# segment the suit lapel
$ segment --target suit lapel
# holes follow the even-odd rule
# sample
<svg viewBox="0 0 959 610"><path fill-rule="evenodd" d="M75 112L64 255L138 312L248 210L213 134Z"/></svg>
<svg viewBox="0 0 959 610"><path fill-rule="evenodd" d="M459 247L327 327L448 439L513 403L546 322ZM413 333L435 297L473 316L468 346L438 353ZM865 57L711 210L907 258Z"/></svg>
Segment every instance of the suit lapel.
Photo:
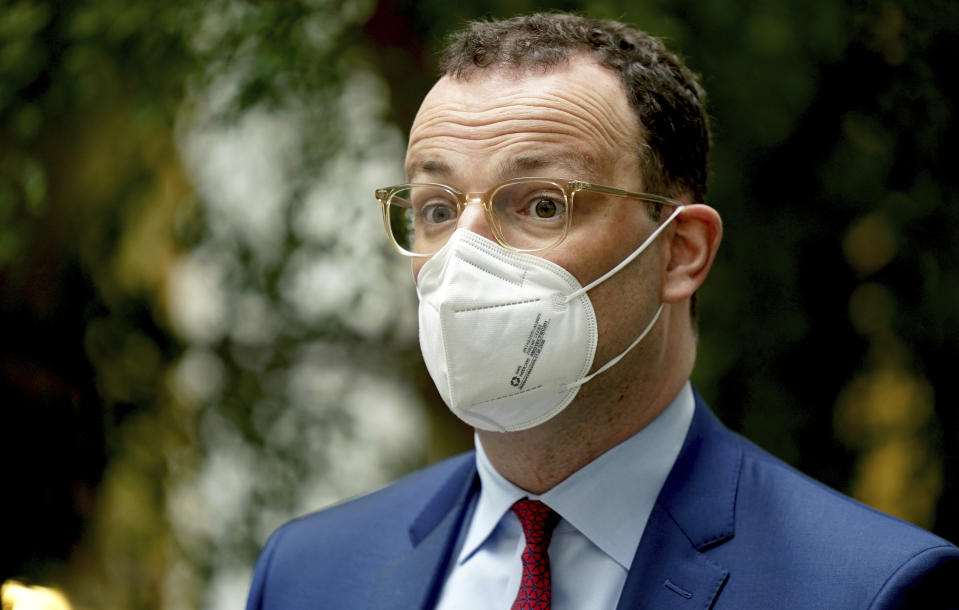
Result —
<svg viewBox="0 0 959 610"><path fill-rule="evenodd" d="M378 576L370 598L369 608L378 610L428 608L434 605L448 563L457 541L466 509L478 485L473 455L469 454L468 458L446 481L413 521L409 528L411 547L386 564Z"/></svg>
<svg viewBox="0 0 959 610"><path fill-rule="evenodd" d="M709 410L697 394L695 414L682 449L653 509L631 566L617 610L645 608L665 609L676 608L708 608L712 606L728 577L727 570L707 557L705 551L727 541L734 535L735 503L741 465L741 447Z"/></svg>
<svg viewBox="0 0 959 610"><path fill-rule="evenodd" d="M727 571L707 558L689 543L682 530L661 506L657 505L652 512L636 555L632 563L617 610L632 610L641 608L660 609L673 609L710 608L728 575Z"/></svg>

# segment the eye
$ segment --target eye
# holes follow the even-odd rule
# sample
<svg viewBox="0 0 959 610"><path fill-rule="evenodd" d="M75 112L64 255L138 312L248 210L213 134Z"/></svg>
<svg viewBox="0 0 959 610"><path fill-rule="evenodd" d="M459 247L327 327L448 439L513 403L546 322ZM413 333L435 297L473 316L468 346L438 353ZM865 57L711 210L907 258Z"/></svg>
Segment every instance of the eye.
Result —
<svg viewBox="0 0 959 610"><path fill-rule="evenodd" d="M457 214L456 208L446 203L427 203L422 209L421 213L424 220L427 224L441 224L447 222L456 218Z"/></svg>
<svg viewBox="0 0 959 610"><path fill-rule="evenodd" d="M410 189L409 197L418 223L429 226L443 224L456 219L459 213L457 201L452 193L443 188L431 185L413 185Z"/></svg>
<svg viewBox="0 0 959 610"><path fill-rule="evenodd" d="M535 200L531 206L533 215L539 218L553 218L559 211L559 207L555 201L547 198L540 198Z"/></svg>
<svg viewBox="0 0 959 610"><path fill-rule="evenodd" d="M566 203L558 198L542 195L532 198L523 213L537 219L546 220L551 220L562 217L565 213Z"/></svg>

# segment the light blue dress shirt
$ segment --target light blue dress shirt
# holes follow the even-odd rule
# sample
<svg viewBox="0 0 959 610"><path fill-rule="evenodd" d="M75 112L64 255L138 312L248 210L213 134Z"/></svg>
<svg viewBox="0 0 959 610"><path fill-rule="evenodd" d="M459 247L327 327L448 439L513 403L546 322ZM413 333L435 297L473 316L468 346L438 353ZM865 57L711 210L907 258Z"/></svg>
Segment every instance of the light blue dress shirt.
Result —
<svg viewBox="0 0 959 610"><path fill-rule="evenodd" d="M688 381L667 408L654 420L636 434L608 451L542 495L530 494L502 477L490 463L479 440L475 439L477 465L481 486L460 534L457 557L448 574L437 606L438 610L486 610L509 609L519 589L522 571L520 558L525 546L525 539L519 521L509 508L523 496L543 501L561 516L549 546L552 580L552 610L613 609L618 601L634 555L657 497L679 453L692 419L695 404L691 386Z"/></svg>

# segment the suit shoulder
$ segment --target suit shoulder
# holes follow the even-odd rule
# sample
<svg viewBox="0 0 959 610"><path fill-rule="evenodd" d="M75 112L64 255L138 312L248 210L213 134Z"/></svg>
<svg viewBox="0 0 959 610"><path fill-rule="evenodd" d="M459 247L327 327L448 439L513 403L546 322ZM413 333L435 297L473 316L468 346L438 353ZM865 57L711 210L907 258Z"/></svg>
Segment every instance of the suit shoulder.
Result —
<svg viewBox="0 0 959 610"><path fill-rule="evenodd" d="M329 530L334 532L360 525L367 525L375 527L388 527L392 524L407 526L415 516L445 485L459 484L472 467L474 452L467 452L447 459L411 473L383 487L295 519L281 526L280 530L287 530L284 534L294 533L294 537L315 536Z"/></svg>
<svg viewBox="0 0 959 610"><path fill-rule="evenodd" d="M743 445L743 456L737 499L737 537L752 530L763 536L789 537L791 548L806 548L829 556L824 563L848 561L867 569L868 567L894 569L931 550L940 549L948 555L959 552L951 543L917 526L874 509L811 478L759 448L748 440L737 437Z"/></svg>
<svg viewBox="0 0 959 610"><path fill-rule="evenodd" d="M472 453L467 453L410 474L378 490L290 521L275 531L265 545L256 564L247 607L256 609L305 607L304 600L311 600L310 607L329 607L344 608L365 607L364 596L372 590L374 578L392 558L411 549L411 527L426 515L449 509L468 487L471 475L475 473Z"/></svg>
<svg viewBox="0 0 959 610"><path fill-rule="evenodd" d="M912 540L948 544L946 541L914 525L870 507L808 476L756 446L751 442L740 437L740 441L743 445L743 456L740 485L740 499L746 503L744 508L754 505L771 507L776 503L778 511L786 513L798 524L807 524L822 530L840 529L844 532L895 533L900 544L905 540ZM845 526L857 524L851 531Z"/></svg>
<svg viewBox="0 0 959 610"><path fill-rule="evenodd" d="M729 540L710 549L707 553L731 572L723 597L730 607L929 608L954 608L941 600L956 600L956 594L950 587L959 576L959 549L947 541L919 527L873 509L799 472L739 435L731 434L724 439L739 448L739 476L736 484L733 533ZM926 606L921 602L936 599L938 603Z"/></svg>

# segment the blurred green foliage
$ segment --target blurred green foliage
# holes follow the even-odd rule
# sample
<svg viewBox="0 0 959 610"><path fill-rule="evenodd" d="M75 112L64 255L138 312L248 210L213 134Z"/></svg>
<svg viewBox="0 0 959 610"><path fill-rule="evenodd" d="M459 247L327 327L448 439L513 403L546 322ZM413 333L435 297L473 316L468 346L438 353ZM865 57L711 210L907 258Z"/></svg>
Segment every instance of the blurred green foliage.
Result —
<svg viewBox="0 0 959 610"><path fill-rule="evenodd" d="M305 480L327 477L322 502L352 491L348 480L376 480L467 447L472 437L440 405L420 364L404 301L387 245L364 231L379 222L371 193L353 187L367 174L401 179L402 138L435 75L435 57L445 34L469 19L556 8L629 21L666 39L704 79L715 133L709 201L723 216L726 236L715 268L700 295L700 355L693 381L727 423L819 480L959 541L959 432L952 370L959 357L958 181L947 147L957 138L957 87L950 63L959 48L959 5L953 2L770 0L758 3L679 0L557 2L338 0L170 2L5 0L0 7L0 381L6 487L0 581L15 575L58 586L92 607L213 606L217 587L245 588L244 576L270 528L311 503ZM426 444L377 452L374 465L342 469L390 439L365 436L364 420L396 416L362 409L399 385L377 386L377 378L408 385L426 407L433 434ZM215 261L219 308L195 328L177 321L177 276ZM220 150L202 138L224 137L252 160L232 173L253 173L236 193L203 177ZM250 488L212 518L188 491L206 484ZM272 208L264 198L232 209L227 204L269 182L250 168L275 167L282 181ZM293 297L304 269L323 277L322 288ZM230 467L250 473L255 482L233 482ZM260 206L262 216L241 223L249 205ZM262 124L260 140L239 137Z"/></svg>

